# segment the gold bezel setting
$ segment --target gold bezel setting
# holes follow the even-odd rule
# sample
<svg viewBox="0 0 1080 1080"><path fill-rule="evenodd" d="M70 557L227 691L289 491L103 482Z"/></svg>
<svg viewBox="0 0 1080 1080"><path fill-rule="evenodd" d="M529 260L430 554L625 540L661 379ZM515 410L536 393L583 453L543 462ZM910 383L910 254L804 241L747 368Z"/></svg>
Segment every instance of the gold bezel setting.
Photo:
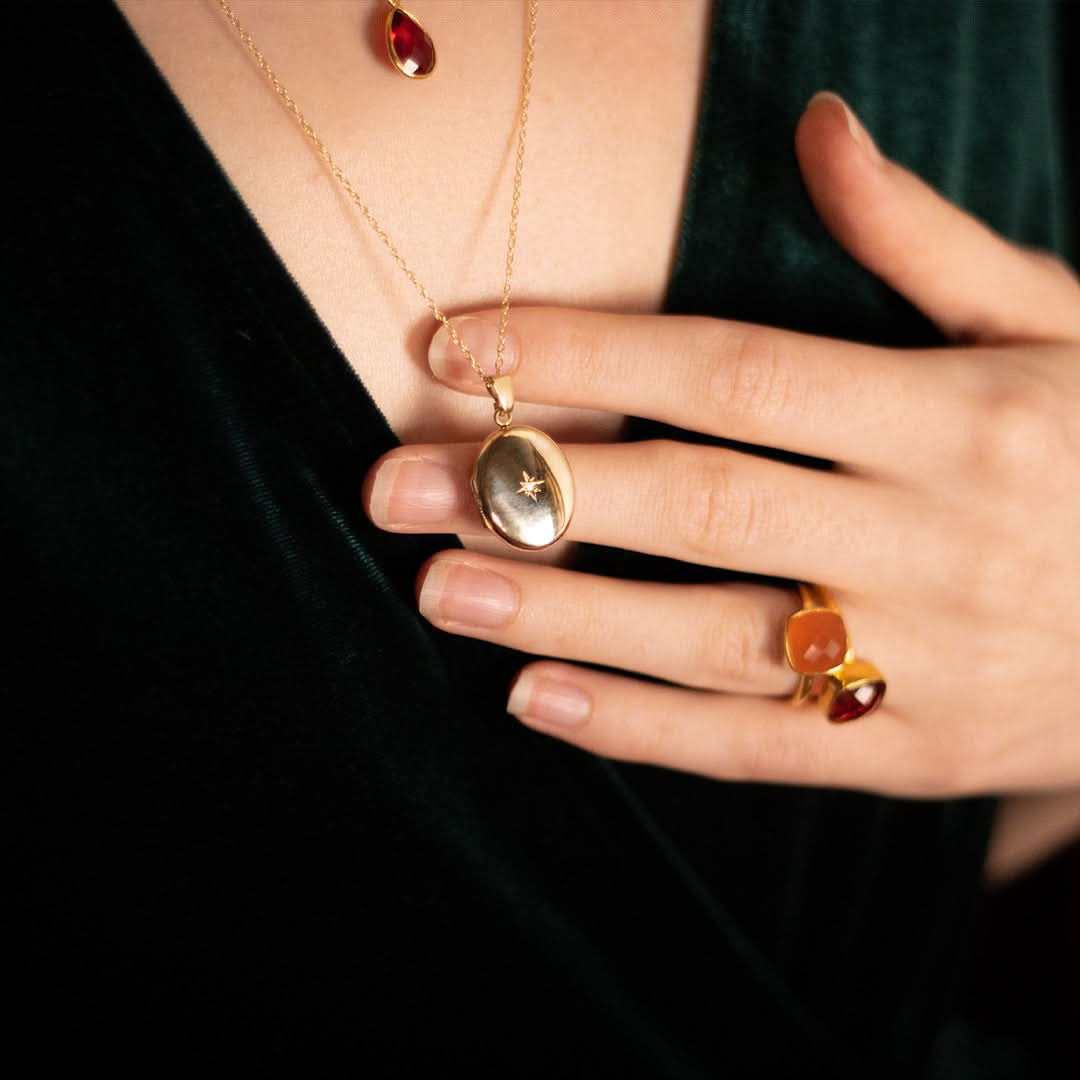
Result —
<svg viewBox="0 0 1080 1080"><path fill-rule="evenodd" d="M786 618L784 630L784 652L787 665L800 675L799 684L789 700L795 705L800 705L809 700L817 701L826 717L832 722L841 723L867 715L875 710L884 698L886 687L885 679L877 667L868 661L857 659L844 625L846 649L842 661L826 671L807 672L793 662L789 631L795 620L815 611L828 611L840 616L839 609L826 587L807 583L798 583L802 606ZM870 685L878 687L868 702L864 702L857 692ZM838 697L843 694L853 695L839 711L834 707Z"/></svg>

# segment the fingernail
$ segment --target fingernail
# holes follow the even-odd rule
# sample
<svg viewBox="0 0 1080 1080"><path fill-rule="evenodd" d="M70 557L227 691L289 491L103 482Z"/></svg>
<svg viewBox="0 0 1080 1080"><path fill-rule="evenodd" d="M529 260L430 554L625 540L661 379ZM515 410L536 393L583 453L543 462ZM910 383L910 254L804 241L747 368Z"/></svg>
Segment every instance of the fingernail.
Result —
<svg viewBox="0 0 1080 1080"><path fill-rule="evenodd" d="M527 674L520 674L512 685L506 710L526 723L531 719L557 726L572 727L584 724L593 709L589 695L575 685L545 677L533 677Z"/></svg>
<svg viewBox="0 0 1080 1080"><path fill-rule="evenodd" d="M880 160L882 156L875 142L846 101L839 95L832 91L822 90L813 95L810 103L819 100L829 100L837 104L843 110L850 134L869 156L875 160Z"/></svg>
<svg viewBox="0 0 1080 1080"><path fill-rule="evenodd" d="M390 527L447 523L461 506L462 498L457 475L446 466L439 463L420 459L391 458L378 469L371 489L370 506L372 519L380 525Z"/></svg>
<svg viewBox="0 0 1080 1080"><path fill-rule="evenodd" d="M448 383L467 383L479 377L460 348L452 340L446 325L442 324L433 337L429 347L429 366L439 379ZM473 316L462 316L451 320L457 334L469 349L485 374L495 374L498 333L498 324ZM508 327L505 342L501 373L506 374L516 368L518 351L516 337Z"/></svg>
<svg viewBox="0 0 1080 1080"><path fill-rule="evenodd" d="M516 613L519 603L516 586L511 580L497 573L448 558L436 560L429 568L421 585L419 608L422 614L431 621L456 623L478 628L494 628L505 626Z"/></svg>

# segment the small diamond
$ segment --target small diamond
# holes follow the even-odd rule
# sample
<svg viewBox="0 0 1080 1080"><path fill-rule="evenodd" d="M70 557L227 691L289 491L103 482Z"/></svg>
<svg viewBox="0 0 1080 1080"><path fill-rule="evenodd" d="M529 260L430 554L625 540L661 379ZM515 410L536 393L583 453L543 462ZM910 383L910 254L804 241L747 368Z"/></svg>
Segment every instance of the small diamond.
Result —
<svg viewBox="0 0 1080 1080"><path fill-rule="evenodd" d="M524 469L522 475L521 485L516 493L522 493L532 498L535 503L537 496L539 490L539 486L545 483L544 479L533 478Z"/></svg>

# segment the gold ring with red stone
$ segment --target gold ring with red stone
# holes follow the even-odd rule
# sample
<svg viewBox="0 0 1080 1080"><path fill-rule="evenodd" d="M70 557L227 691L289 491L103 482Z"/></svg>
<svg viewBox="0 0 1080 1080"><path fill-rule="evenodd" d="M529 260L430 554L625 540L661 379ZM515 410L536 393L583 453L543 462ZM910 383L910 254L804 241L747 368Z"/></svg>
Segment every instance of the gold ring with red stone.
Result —
<svg viewBox="0 0 1080 1080"><path fill-rule="evenodd" d="M817 700L828 720L835 722L850 721L867 715L879 706L884 697L886 684L881 672L868 661L856 659L842 616L829 591L824 586L799 582L802 607L788 616L785 627L785 653L788 665L802 677L790 701L798 706L808 700Z"/></svg>

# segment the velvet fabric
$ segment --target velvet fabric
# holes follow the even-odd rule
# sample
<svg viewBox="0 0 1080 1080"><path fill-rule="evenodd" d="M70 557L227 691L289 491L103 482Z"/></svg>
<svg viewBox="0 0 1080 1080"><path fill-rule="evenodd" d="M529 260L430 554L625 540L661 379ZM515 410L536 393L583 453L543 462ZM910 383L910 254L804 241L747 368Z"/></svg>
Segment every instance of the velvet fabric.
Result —
<svg viewBox="0 0 1080 1080"><path fill-rule="evenodd" d="M34 1064L139 1060L151 1075L179 1056L207 1062L238 1049L251 1060L333 1048L355 1073L410 1075L460 1064L486 1076L981 1076L986 1047L963 1017L963 987L994 800L909 801L839 790L722 782L595 757L525 729L503 711L510 677L530 656L435 630L417 612L412 583L422 561L457 538L385 534L365 518L358 491L367 468L398 441L117 10L97 1L13 7L11 43L34 61L6 101L10 142L0 318L0 593L9 633L0 692L14 797L12 873L20 1045ZM907 347L941 341L924 317L840 250L817 219L798 175L791 135L806 98L823 86L846 94L886 151L1013 239L1066 252L1075 219L1067 194L1061 9L1038 2L718 2L678 255L665 307ZM734 574L584 544L574 568L653 580L721 582ZM634 418L628 436L720 441Z"/></svg>

